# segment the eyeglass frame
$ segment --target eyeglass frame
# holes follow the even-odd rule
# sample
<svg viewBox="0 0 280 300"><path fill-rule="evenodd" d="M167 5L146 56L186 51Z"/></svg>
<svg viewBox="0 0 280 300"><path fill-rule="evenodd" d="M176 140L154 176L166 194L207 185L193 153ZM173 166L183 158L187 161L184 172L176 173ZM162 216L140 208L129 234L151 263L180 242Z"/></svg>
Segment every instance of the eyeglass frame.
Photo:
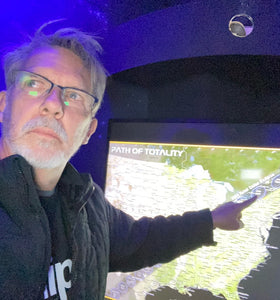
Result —
<svg viewBox="0 0 280 300"><path fill-rule="evenodd" d="M92 110L94 109L95 105L97 105L99 101L99 99L85 90L73 87L67 87L69 86L64 87L60 85L58 85L54 83L50 80L44 76L36 73L24 70L17 70L13 71L13 84L15 84L15 74L19 72L21 72L31 74L39 77L45 80L51 84L51 85L50 89L46 90L47 91L40 96L44 95L49 95L55 86L56 87L60 88L62 92L62 97L64 94L65 89L71 89L75 91L80 91L90 96L94 100L92 104Z"/></svg>

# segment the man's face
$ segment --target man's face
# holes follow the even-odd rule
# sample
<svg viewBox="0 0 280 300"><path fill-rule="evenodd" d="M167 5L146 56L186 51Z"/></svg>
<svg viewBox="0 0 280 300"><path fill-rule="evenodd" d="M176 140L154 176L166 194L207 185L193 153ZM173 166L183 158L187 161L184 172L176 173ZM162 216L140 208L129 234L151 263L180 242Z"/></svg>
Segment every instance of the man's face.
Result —
<svg viewBox="0 0 280 300"><path fill-rule="evenodd" d="M78 105L65 105L62 99L60 88L54 87L49 94L39 97L35 97L31 94L26 94L19 88L12 86L6 94L2 92L0 100L0 108L3 112L2 127L2 148L4 148L5 156L13 154L19 154L25 157L33 167L42 168L52 168L64 166L69 159L71 158L81 145L86 143L95 130L97 125L97 119L92 120L90 111ZM81 59L69 50L59 47L46 47L35 50L22 67L21 70L35 73L44 76L57 85L65 87L75 87L91 93L91 78L90 73L83 65Z"/></svg>

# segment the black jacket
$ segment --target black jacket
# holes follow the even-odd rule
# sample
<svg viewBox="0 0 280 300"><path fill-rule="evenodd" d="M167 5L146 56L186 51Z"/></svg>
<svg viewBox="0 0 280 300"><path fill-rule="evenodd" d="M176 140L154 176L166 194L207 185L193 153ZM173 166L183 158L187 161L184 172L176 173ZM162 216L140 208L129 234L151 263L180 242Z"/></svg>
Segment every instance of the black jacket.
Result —
<svg viewBox="0 0 280 300"><path fill-rule="evenodd" d="M161 262L166 262L182 254L204 245L213 245L212 220L209 210L186 213L182 216L173 216L166 218L160 216L153 219L145 217L137 221L123 212L115 208L105 200L102 192L98 186L93 183L91 177L86 174L79 174L69 163L63 173L57 187L62 197L63 220L67 226L67 235L72 255L72 285L69 299L75 300L103 300L105 289L107 273L111 271L130 271ZM22 157L15 155L0 161L0 289L1 299L9 300L32 299L43 299L43 293L47 280L51 254L51 241L48 220L39 199L34 182L32 168Z"/></svg>

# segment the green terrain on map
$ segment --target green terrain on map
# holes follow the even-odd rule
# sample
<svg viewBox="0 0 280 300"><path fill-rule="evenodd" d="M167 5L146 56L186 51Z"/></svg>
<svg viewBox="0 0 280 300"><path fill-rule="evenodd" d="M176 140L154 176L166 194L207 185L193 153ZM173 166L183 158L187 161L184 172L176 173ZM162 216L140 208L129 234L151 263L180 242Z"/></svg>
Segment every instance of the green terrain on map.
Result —
<svg viewBox="0 0 280 300"><path fill-rule="evenodd" d="M272 149L270 150L252 149L246 148L218 148L214 146L210 147L184 146L170 146L164 145L160 147L167 150L171 149L182 150L184 149L184 154L180 157L162 157L161 162L167 162L171 166L184 170L189 168L194 165L201 165L206 170L208 170L212 180L227 182L231 184L237 190L242 190L254 183L254 180L248 180L246 181L240 177L240 171L246 169L251 169L262 170L262 178L276 171L280 168L280 151Z"/></svg>

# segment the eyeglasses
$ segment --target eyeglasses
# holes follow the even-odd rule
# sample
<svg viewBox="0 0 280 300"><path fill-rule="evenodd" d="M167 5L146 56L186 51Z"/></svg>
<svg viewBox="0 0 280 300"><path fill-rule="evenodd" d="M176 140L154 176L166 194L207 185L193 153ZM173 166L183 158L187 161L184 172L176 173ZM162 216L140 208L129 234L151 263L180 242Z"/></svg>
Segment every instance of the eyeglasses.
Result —
<svg viewBox="0 0 280 300"><path fill-rule="evenodd" d="M84 90L72 87L64 87L55 84L44 76L32 72L24 71L15 71L14 83L17 89L18 87L24 92L29 95L36 98L47 95L51 92L54 87L60 88L62 92L62 100L66 106L84 106L88 110L93 110L98 103L98 99L94 96Z"/></svg>

